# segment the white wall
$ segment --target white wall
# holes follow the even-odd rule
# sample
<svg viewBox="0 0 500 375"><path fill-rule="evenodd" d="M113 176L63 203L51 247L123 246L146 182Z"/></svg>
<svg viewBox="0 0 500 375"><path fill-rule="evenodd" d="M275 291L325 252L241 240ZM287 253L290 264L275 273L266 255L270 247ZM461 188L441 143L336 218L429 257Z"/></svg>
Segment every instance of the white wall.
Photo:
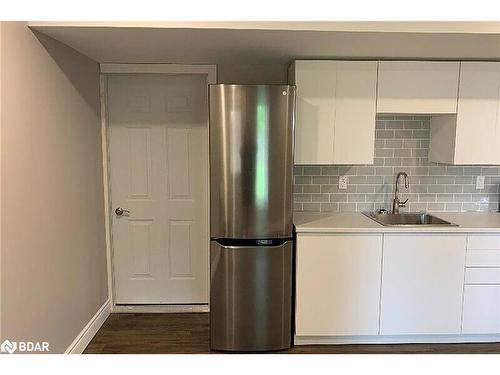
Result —
<svg viewBox="0 0 500 375"><path fill-rule="evenodd" d="M33 34L24 22L3 22L1 33L1 217L1 313L2 337L15 340L48 341L52 352L63 352L108 298L105 248L101 145L99 113L99 69L97 63L56 41L45 36Z"/></svg>
<svg viewBox="0 0 500 375"><path fill-rule="evenodd" d="M217 73L218 83L258 84L287 84L287 73L288 65L284 64L222 64L217 66Z"/></svg>

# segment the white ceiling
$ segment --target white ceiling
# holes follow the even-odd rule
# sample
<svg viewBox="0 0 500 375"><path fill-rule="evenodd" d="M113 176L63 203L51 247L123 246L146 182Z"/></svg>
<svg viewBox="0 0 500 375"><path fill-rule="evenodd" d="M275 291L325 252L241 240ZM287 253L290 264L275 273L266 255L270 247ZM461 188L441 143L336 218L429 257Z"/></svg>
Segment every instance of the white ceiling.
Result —
<svg viewBox="0 0 500 375"><path fill-rule="evenodd" d="M413 59L475 59L500 60L500 22L272 22L219 22L109 23L50 23L30 22L30 27L66 44L100 63L172 63L195 64L251 64L286 63L297 58L390 58Z"/></svg>

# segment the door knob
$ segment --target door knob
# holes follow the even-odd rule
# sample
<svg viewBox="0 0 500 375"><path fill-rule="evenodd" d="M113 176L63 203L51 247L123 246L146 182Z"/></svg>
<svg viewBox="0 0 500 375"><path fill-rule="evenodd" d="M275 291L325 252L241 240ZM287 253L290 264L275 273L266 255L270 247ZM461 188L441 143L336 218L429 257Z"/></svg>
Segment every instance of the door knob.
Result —
<svg viewBox="0 0 500 375"><path fill-rule="evenodd" d="M118 216L122 216L124 213L129 214L130 214L130 211L125 209L123 209L120 207L119 207L115 209L115 214Z"/></svg>

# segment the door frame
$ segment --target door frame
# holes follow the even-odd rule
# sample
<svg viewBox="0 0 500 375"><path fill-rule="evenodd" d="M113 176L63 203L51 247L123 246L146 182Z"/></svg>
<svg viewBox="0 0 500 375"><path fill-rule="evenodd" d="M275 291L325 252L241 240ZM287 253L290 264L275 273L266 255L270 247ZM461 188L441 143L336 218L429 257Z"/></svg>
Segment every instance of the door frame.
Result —
<svg viewBox="0 0 500 375"><path fill-rule="evenodd" d="M207 85L207 100L208 98L208 85L217 83L217 65L156 64L100 64L100 89L102 157L105 225L105 235L107 266L108 292L112 312L143 312L147 313L162 312L209 312L209 304L183 305L115 305L115 295L113 261L113 249L111 193L110 178L109 139L109 129L107 95L107 76L114 74L159 74L174 75L193 74L205 76ZM210 184L207 180L207 200L208 204L207 233L210 233ZM210 238L207 238L207 249L208 269L207 276L207 286L210 291L210 258L209 254L210 244ZM207 115L207 132L209 132L209 120ZM207 167L209 172L209 158L207 158Z"/></svg>

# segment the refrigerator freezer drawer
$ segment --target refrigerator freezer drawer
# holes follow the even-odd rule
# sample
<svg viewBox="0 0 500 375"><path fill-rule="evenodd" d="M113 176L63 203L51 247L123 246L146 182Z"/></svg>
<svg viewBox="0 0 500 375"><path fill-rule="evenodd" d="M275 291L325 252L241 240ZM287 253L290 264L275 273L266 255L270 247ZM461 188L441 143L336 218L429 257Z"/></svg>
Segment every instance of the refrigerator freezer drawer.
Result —
<svg viewBox="0 0 500 375"><path fill-rule="evenodd" d="M210 144L211 238L289 238L292 234L293 134L295 99L295 87L286 85L210 85Z"/></svg>
<svg viewBox="0 0 500 375"><path fill-rule="evenodd" d="M289 348L291 344L291 337L292 261L293 241L289 240L278 246L246 246L242 247L224 246L215 241L211 241L211 286L210 309L210 345L212 349L232 351L255 351L276 350Z"/></svg>

